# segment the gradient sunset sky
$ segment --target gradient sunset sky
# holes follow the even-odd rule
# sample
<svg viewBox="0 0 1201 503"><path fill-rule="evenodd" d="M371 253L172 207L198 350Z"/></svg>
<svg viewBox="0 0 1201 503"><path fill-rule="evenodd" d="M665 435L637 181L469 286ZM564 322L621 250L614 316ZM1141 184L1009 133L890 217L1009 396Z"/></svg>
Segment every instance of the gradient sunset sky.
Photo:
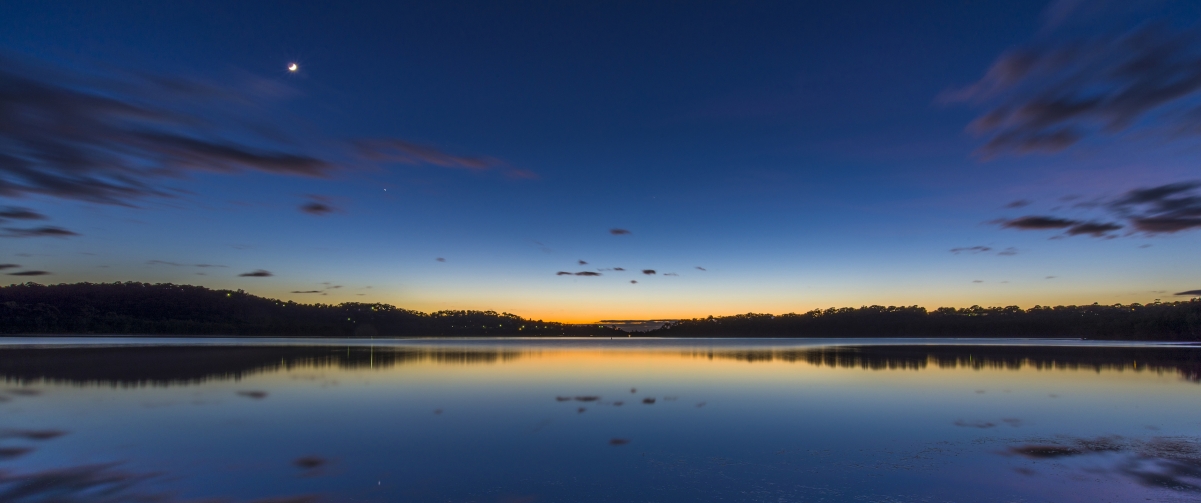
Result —
<svg viewBox="0 0 1201 503"><path fill-rule="evenodd" d="M679 318L878 304L927 306L1102 304L1181 300L1201 285L1201 3L1092 1L924 2L5 2L0 5L0 268L12 283L144 281L194 284L301 302L383 302L415 310L480 309L558 321Z"/></svg>

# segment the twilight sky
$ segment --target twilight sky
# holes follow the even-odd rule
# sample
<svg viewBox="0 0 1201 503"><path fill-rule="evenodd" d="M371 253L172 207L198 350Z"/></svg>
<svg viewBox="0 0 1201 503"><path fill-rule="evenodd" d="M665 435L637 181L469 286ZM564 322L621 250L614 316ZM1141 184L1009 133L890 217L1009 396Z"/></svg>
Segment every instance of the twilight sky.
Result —
<svg viewBox="0 0 1201 503"><path fill-rule="evenodd" d="M1201 5L1195 2L1015 1L1003 2L381 2L4 2L0 7L0 272L14 282L140 281L196 284L303 302L384 302L415 310L489 309L555 321L692 317L877 304L939 306L1123 303L1186 299L1174 294L1201 288Z"/></svg>

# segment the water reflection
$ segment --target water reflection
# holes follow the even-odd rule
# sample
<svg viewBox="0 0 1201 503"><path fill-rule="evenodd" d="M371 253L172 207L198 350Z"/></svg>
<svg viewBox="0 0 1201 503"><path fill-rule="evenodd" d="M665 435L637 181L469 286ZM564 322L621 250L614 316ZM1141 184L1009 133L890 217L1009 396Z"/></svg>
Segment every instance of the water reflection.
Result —
<svg viewBox="0 0 1201 503"><path fill-rule="evenodd" d="M1201 390L1197 347L1143 345L900 344L685 341L632 342L408 341L375 342L150 344L143 340L127 344L0 345L0 476L0 501L13 503L428 501L472 502L619 501L1201 501Z"/></svg>
<svg viewBox="0 0 1201 503"><path fill-rule="evenodd" d="M120 386L199 384L211 380L239 380L253 375L304 368L385 369L408 364L471 365L506 363L523 358L552 358L577 351L569 347L511 348L405 344L398 346L306 346L274 345L184 346L22 347L0 349L0 378L12 384L39 382ZM634 356L670 359L736 360L751 363L779 362L824 367L875 370L922 370L930 368L950 369L1061 370L1122 371L1174 373L1190 381L1201 382L1201 352L1174 346L1114 346L913 345L861 346L840 345L792 348L687 348L681 351L669 342L660 347L604 348L591 354L598 358L628 358ZM15 395L39 393L34 389L13 388L4 392ZM265 398L265 391L241 391L248 398ZM574 399L588 402L585 396Z"/></svg>

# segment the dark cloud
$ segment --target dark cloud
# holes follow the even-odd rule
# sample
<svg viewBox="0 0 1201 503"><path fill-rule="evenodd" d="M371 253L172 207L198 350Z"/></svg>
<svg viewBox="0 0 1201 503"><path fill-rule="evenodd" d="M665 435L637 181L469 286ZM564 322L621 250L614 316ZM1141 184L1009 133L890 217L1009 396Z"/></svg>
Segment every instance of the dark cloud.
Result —
<svg viewBox="0 0 1201 503"><path fill-rule="evenodd" d="M1113 223L1106 223L1088 222L1072 226L1065 232L1069 235L1079 235L1086 234L1095 237L1101 237L1106 235L1110 232L1122 229L1124 226Z"/></svg>
<svg viewBox="0 0 1201 503"><path fill-rule="evenodd" d="M240 391L236 392L237 395L257 400L265 399L268 395L268 392L264 391L254 390L249 390L247 391Z"/></svg>
<svg viewBox="0 0 1201 503"><path fill-rule="evenodd" d="M707 271L708 270L703 267L699 266L696 266L695 269L703 271Z"/></svg>
<svg viewBox="0 0 1201 503"><path fill-rule="evenodd" d="M614 266L613 271L625 271L625 269L621 267L615 267Z"/></svg>
<svg viewBox="0 0 1201 503"><path fill-rule="evenodd" d="M652 269L644 269L646 270L642 270L642 273L646 275L655 275L656 273L656 271Z"/></svg>
<svg viewBox="0 0 1201 503"><path fill-rule="evenodd" d="M1053 275L1051 276L1046 276L1045 279L1054 279L1058 277Z"/></svg>
<svg viewBox="0 0 1201 503"><path fill-rule="evenodd" d="M224 265L202 264L196 264L193 266L201 268L210 268L214 267L223 268L228 267Z"/></svg>
<svg viewBox="0 0 1201 503"><path fill-rule="evenodd" d="M262 103L268 86L209 87L176 79L136 77L131 72L114 78L48 70L5 58L0 63L0 196L42 195L100 203L131 206L136 199L153 196L170 197L173 191L161 186L162 181L198 171L228 173L247 171L314 177L325 176L335 169L335 163L302 152L266 147L280 144L261 137L249 143L220 137L214 131L217 126L246 138L245 118L231 110L251 110L250 103Z"/></svg>
<svg viewBox="0 0 1201 503"><path fill-rule="evenodd" d="M17 264L0 264L0 270L8 269L12 268L16 268L21 267Z"/></svg>
<svg viewBox="0 0 1201 503"><path fill-rule="evenodd" d="M306 213L319 216L331 213L336 210L333 207L323 203L317 202L310 202L300 206L300 210Z"/></svg>
<svg viewBox="0 0 1201 503"><path fill-rule="evenodd" d="M29 271L23 271L12 273L7 274L13 276L35 276L50 275L51 273L46 271L34 270Z"/></svg>
<svg viewBox="0 0 1201 503"><path fill-rule="evenodd" d="M997 255L1004 256L1016 256L1019 252L1015 247L1010 247L997 253Z"/></svg>
<svg viewBox="0 0 1201 503"><path fill-rule="evenodd" d="M0 220L6 219L27 220L44 220L48 217L27 208L8 206L10 207L0 207Z"/></svg>
<svg viewBox="0 0 1201 503"><path fill-rule="evenodd" d="M950 252L956 254L967 252L968 253L981 253L991 251L992 249L991 247L983 246L973 246L971 247L964 247L954 248L950 249Z"/></svg>
<svg viewBox="0 0 1201 503"><path fill-rule="evenodd" d="M264 270L260 270L239 274L239 277L269 277L274 275L271 272Z"/></svg>
<svg viewBox="0 0 1201 503"><path fill-rule="evenodd" d="M1180 296L1201 296L1201 289L1196 290L1192 290L1176 293L1173 295Z"/></svg>
<svg viewBox="0 0 1201 503"><path fill-rule="evenodd" d="M560 271L556 273L556 275L561 276L568 275L572 275L573 273L565 271Z"/></svg>
<svg viewBox="0 0 1201 503"><path fill-rule="evenodd" d="M1148 234L1165 234L1201 228L1201 196L1198 192L1201 182L1195 181L1187 181L1146 188L1134 189L1107 205L1108 209L1127 218L1136 230Z"/></svg>
<svg viewBox="0 0 1201 503"><path fill-rule="evenodd" d="M573 274L576 276L601 276L601 273L589 271L580 271L582 272L577 272Z"/></svg>
<svg viewBox="0 0 1201 503"><path fill-rule="evenodd" d="M289 293L298 294L322 293L318 290L311 290L309 291L292 291Z"/></svg>
<svg viewBox="0 0 1201 503"><path fill-rule="evenodd" d="M1038 230L1059 229L1068 228L1081 223L1075 220L1063 219L1050 216L1026 216L1015 219L1002 221L999 224L1004 228L1012 228L1020 230Z"/></svg>
<svg viewBox="0 0 1201 503"><path fill-rule="evenodd" d="M667 276L680 276L676 273L672 272L673 273L665 273L662 275Z"/></svg>
<svg viewBox="0 0 1201 503"><path fill-rule="evenodd" d="M441 257L439 257L435 259L437 262L446 262L446 259Z"/></svg>
<svg viewBox="0 0 1201 503"><path fill-rule="evenodd" d="M983 283L983 280L973 280L972 283Z"/></svg>
<svg viewBox="0 0 1201 503"><path fill-rule="evenodd" d="M1040 43L1010 51L998 58L982 79L964 89L944 94L943 100L983 104L989 109L971 123L969 129L988 138L980 151L986 155L1061 150L1097 133L1114 134L1125 130L1154 114L1158 124L1169 124L1177 132L1198 133L1195 104L1201 88L1201 33L1190 29L1178 30L1165 23L1144 23L1138 28L1122 33L1095 36L1081 39L1046 39Z"/></svg>
<svg viewBox="0 0 1201 503"><path fill-rule="evenodd" d="M614 228L609 231L612 235L625 235L632 234L629 230L617 228Z"/></svg>
<svg viewBox="0 0 1201 503"><path fill-rule="evenodd" d="M637 284L637 281L635 280L631 280L630 283L633 284Z"/></svg>
<svg viewBox="0 0 1201 503"><path fill-rule="evenodd" d="M1032 204L1032 202L1026 199L1022 199L1011 202L1004 206L1004 208L1011 208L1009 209L1017 208L1021 208Z"/></svg>
<svg viewBox="0 0 1201 503"><path fill-rule="evenodd" d="M146 263L152 265L157 265L180 266L184 266L184 264L177 263L173 262L157 260L151 260Z"/></svg>
<svg viewBox="0 0 1201 503"><path fill-rule="evenodd" d="M583 260L578 260L578 264L581 265L586 265L589 263Z"/></svg>
<svg viewBox="0 0 1201 503"><path fill-rule="evenodd" d="M20 238L35 237L57 237L62 238L80 235L75 232L54 226L44 226L32 228L3 228L4 233L0 235L0 237Z"/></svg>

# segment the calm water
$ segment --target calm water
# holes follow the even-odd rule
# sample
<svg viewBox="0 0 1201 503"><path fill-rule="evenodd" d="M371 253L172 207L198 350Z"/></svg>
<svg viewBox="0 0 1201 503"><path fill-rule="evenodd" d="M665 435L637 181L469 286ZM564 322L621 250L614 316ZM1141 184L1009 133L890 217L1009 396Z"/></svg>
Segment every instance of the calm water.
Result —
<svg viewBox="0 0 1201 503"><path fill-rule="evenodd" d="M597 502L770 501L995 502L1201 501L1201 348L1189 346L1101 345L1076 342L867 340L559 340L381 341L110 339L0 339L0 501L17 503L230 501Z"/></svg>

